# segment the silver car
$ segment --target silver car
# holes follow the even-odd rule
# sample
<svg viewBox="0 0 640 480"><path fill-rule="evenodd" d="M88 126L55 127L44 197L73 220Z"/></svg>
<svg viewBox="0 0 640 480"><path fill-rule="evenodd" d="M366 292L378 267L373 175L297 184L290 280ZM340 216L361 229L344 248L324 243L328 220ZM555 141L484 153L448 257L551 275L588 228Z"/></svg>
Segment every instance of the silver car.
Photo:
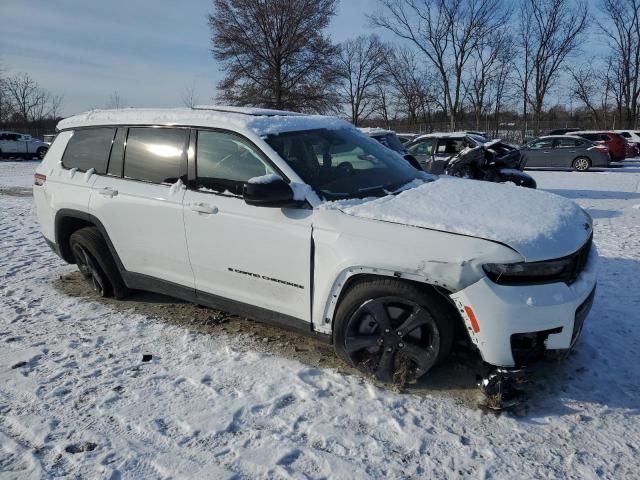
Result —
<svg viewBox="0 0 640 480"><path fill-rule="evenodd" d="M609 167L611 160L607 147L577 136L565 135L551 135L537 138L519 148L526 161L526 168L567 168L579 171L586 171L593 167Z"/></svg>

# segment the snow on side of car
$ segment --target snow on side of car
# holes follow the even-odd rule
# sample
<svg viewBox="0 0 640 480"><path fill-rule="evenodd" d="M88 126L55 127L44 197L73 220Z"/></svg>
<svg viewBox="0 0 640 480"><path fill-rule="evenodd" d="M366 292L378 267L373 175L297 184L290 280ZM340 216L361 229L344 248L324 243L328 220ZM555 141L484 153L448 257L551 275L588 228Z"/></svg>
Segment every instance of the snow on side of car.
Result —
<svg viewBox="0 0 640 480"><path fill-rule="evenodd" d="M447 177L441 178L404 191L395 196L328 202L318 207L323 209L338 210L346 214L368 219L385 221L479 237L507 244L524 256L527 261L544 260L566 256L576 251L587 239L589 218L577 204L560 196L527 188Z"/></svg>

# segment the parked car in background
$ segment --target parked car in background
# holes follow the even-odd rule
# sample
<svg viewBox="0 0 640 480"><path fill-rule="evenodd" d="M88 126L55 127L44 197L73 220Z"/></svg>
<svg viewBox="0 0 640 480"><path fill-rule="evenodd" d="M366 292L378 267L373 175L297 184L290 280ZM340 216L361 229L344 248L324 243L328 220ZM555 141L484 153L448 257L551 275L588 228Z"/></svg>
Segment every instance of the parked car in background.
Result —
<svg viewBox="0 0 640 480"><path fill-rule="evenodd" d="M573 136L578 136L594 142L601 142L608 147L611 159L611 161L622 161L626 156L626 139L620 134L609 131L578 131L570 133Z"/></svg>
<svg viewBox="0 0 640 480"><path fill-rule="evenodd" d="M640 153L640 131L630 130L614 130L615 133L618 133L624 137L627 141L627 142L636 146L637 150L634 156L638 156ZM626 158L630 158L628 154Z"/></svg>
<svg viewBox="0 0 640 480"><path fill-rule="evenodd" d="M567 128L555 129L550 131L545 134L545 136L560 135L565 135L571 132L576 132L582 130L581 128L573 127L569 127L571 128Z"/></svg>
<svg viewBox="0 0 640 480"><path fill-rule="evenodd" d="M526 168L534 167L543 168L569 168L579 171L586 171L593 167L608 167L611 160L607 146L601 143L596 143L581 137L570 135L555 135L540 137L522 146L520 150L526 161Z"/></svg>
<svg viewBox="0 0 640 480"><path fill-rule="evenodd" d="M637 144L633 142L627 142L626 145L626 153L625 158L633 158L637 157L639 153L639 149L638 144Z"/></svg>
<svg viewBox="0 0 640 480"><path fill-rule="evenodd" d="M420 136L420 134L408 133L398 133L396 134L399 140L405 145L410 142L414 140L419 136Z"/></svg>
<svg viewBox="0 0 640 480"><path fill-rule="evenodd" d="M386 147L400 154L416 169L421 170L422 168L418 161L413 155L409 154L405 146L394 131L381 128L359 128L359 130L368 136L376 140Z"/></svg>
<svg viewBox="0 0 640 480"><path fill-rule="evenodd" d="M491 141L476 133L462 132L434 133L423 135L407 145L407 151L417 159L423 170L436 175L444 174L458 176L499 183L508 181L518 185L535 188L536 182L528 174L521 172L524 168L524 162L520 155L518 149L499 140Z"/></svg>
<svg viewBox="0 0 640 480"><path fill-rule="evenodd" d="M56 134L46 134L44 135L43 136L43 142L47 144L47 145L51 145Z"/></svg>
<svg viewBox="0 0 640 480"><path fill-rule="evenodd" d="M453 156L458 154L466 148L472 148L485 143L488 141L485 137L464 131L458 132L432 133L419 136L413 141L406 145L407 151L417 159L423 170L435 174L442 174L447 160Z"/></svg>
<svg viewBox="0 0 640 480"><path fill-rule="evenodd" d="M0 131L0 157L6 157L29 158L37 157L43 159L49 147L49 145L28 135L18 133L9 131Z"/></svg>
<svg viewBox="0 0 640 480"><path fill-rule="evenodd" d="M592 218L573 201L543 192L451 178L432 178L400 161L395 153L366 137L346 121L270 110L212 106L195 109L137 109L94 111L62 120L50 152L35 172L33 194L42 233L52 249L68 263L74 263L99 296L125 297L131 289L154 291L316 335L332 342L338 357L382 382L407 382L425 374L445 359L455 341L468 341L488 365L516 367L549 350L569 350L575 345L595 296L597 252L592 247Z"/></svg>

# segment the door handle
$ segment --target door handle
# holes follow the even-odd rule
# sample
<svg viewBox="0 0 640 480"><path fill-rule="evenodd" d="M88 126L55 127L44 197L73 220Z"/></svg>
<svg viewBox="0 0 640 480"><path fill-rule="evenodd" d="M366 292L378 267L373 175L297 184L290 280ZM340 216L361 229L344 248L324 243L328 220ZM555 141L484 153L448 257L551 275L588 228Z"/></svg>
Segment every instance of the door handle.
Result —
<svg viewBox="0 0 640 480"><path fill-rule="evenodd" d="M113 198L114 196L118 195L118 191L113 189L109 187L107 187L100 190L99 190L98 194L109 198Z"/></svg>
<svg viewBox="0 0 640 480"><path fill-rule="evenodd" d="M218 208L204 203L193 203L190 205L190 209L195 212L206 214L215 214L218 212Z"/></svg>

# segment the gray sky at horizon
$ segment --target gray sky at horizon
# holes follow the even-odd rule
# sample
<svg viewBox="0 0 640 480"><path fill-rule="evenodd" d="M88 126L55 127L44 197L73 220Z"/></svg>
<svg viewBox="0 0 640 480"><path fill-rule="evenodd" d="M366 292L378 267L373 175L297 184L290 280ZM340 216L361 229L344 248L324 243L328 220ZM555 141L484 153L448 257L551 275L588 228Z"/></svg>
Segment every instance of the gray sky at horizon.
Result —
<svg viewBox="0 0 640 480"><path fill-rule="evenodd" d="M110 0L106 3L77 0L0 0L0 66L6 74L25 72L38 81L41 86L55 94L63 95L63 114L69 115L93 108L105 107L114 91L118 92L125 106L148 107L182 106L182 96L188 88L194 88L199 103L211 103L216 93L215 85L222 76L210 52L210 33L206 16L212 9L211 0L192 0L181 2L161 0ZM376 4L376 0L343 0L329 30L331 38L337 42L371 31L367 24L366 16Z"/></svg>
<svg viewBox="0 0 640 480"><path fill-rule="evenodd" d="M0 0L0 66L6 74L26 72L53 94L63 95L63 114L69 115L93 108L105 107L116 90L126 106L145 107L169 107L182 105L182 97L188 88L194 88L198 103L211 103L216 93L215 85L222 75L210 52L210 34L206 16L212 9L210 0L169 1L165 0L111 0L104 2L85 0ZM332 40L336 42L374 31L387 40L394 40L391 34L369 26L366 15L375 12L377 0L342 0L329 30Z"/></svg>

